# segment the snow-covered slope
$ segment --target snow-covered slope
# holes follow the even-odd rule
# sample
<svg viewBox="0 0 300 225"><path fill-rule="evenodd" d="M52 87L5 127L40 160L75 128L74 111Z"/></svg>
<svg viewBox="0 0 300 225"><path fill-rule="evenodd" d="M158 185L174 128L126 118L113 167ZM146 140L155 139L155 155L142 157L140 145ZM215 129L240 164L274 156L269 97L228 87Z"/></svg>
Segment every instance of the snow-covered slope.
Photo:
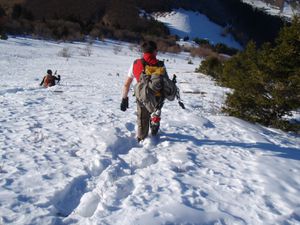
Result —
<svg viewBox="0 0 300 225"><path fill-rule="evenodd" d="M289 1L285 1L282 8L269 4L265 1L259 0L241 0L244 2L254 7L262 10L269 14L277 16L285 17L289 19L290 19L295 15L300 15L300 3L294 4L295 6L294 8L291 3Z"/></svg>
<svg viewBox="0 0 300 225"><path fill-rule="evenodd" d="M177 9L169 13L170 12L161 13L157 13L153 14L154 18L159 21L163 22L170 30L172 34L175 34L182 38L188 36L192 40L196 37L209 40L212 44L223 43L231 47L242 49L241 45L236 41L234 39L229 33L224 36L225 32L224 33L225 28L218 25L208 19L205 15L198 12L189 11L182 9Z"/></svg>
<svg viewBox="0 0 300 225"><path fill-rule="evenodd" d="M192 72L201 60L193 59L194 65L187 64L187 54L173 55L159 53L159 58L164 59L170 75L176 73L187 109L183 110L174 102L166 102L162 116L161 130L158 137L150 137L140 144L135 141L136 119L134 97L130 97L130 108L124 114L119 108L122 85L130 64L139 54L127 43L97 42L92 47L92 55L86 58L86 45L82 43L68 44L18 38L11 38L7 41L0 41L0 158L0 224L110 224L114 225L193 224L300 224L300 137L294 135L248 123L238 119L220 114L219 110L227 90L218 86L206 76ZM49 68L57 71L63 77L60 85L47 89L38 87L44 73ZM66 58L56 56L64 47L69 48L72 57Z"/></svg>

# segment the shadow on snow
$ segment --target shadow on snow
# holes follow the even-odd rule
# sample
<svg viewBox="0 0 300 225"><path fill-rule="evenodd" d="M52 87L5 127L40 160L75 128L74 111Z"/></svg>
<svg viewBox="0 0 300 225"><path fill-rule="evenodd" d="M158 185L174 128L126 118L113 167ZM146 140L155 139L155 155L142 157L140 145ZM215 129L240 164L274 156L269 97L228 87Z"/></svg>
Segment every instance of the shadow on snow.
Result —
<svg viewBox="0 0 300 225"><path fill-rule="evenodd" d="M198 146L208 145L212 145L230 147L238 147L248 149L258 149L275 152L277 153L276 156L279 157L296 160L300 160L300 150L299 148L287 147L283 147L275 144L269 143L259 143L261 142L253 143L246 143L230 141L215 140L199 139L198 139L193 136L181 134L163 133L162 132L161 141L167 141L165 140L176 142L191 142Z"/></svg>

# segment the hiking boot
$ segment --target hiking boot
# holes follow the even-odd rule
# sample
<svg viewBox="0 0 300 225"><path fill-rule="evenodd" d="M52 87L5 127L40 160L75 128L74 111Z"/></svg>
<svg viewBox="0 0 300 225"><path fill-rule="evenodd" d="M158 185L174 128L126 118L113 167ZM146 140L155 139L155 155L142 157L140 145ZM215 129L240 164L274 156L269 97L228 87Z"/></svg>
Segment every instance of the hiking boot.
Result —
<svg viewBox="0 0 300 225"><path fill-rule="evenodd" d="M160 124L160 119L161 121L160 114L160 110L156 110L158 111L152 113L150 119L150 125L151 133L152 135L156 135L158 132Z"/></svg>
<svg viewBox="0 0 300 225"><path fill-rule="evenodd" d="M150 125L151 131L151 135L155 136L155 134L156 136L159 130L159 124L155 125Z"/></svg>

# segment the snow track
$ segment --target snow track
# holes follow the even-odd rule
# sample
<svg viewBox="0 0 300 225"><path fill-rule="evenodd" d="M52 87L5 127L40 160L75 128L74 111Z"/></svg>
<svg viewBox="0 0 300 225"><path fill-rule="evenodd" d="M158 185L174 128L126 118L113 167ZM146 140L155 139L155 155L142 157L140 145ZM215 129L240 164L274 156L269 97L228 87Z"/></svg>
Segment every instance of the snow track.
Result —
<svg viewBox="0 0 300 225"><path fill-rule="evenodd" d="M213 225L238 224L285 224L294 225L300 223L300 173L300 140L298 136L252 124L239 119L223 115L219 112L227 90L217 86L206 76L192 73L201 60L193 59L195 65L187 64L187 55L160 55L166 62L169 74L177 73L180 89L187 92L183 96L187 109L183 110L174 102L166 102L162 112L161 130L157 137L150 137L140 143L136 143L136 118L134 97L130 96L129 109L124 113L119 110L121 88L130 63L137 57L138 53L131 51L126 43L98 42L93 45L93 55L89 57L80 56L80 52L84 47L84 43L68 44L60 44L20 38L11 38L7 41L0 41L0 54L6 57L1 59L0 90L0 142L1 146L0 179L0 224L112 224L116 225L205 224ZM57 69L62 76L61 85L47 89L37 87L43 73L48 68ZM70 48L73 55L68 59L58 57L57 53L64 47ZM116 46L122 48L120 53L114 53Z"/></svg>

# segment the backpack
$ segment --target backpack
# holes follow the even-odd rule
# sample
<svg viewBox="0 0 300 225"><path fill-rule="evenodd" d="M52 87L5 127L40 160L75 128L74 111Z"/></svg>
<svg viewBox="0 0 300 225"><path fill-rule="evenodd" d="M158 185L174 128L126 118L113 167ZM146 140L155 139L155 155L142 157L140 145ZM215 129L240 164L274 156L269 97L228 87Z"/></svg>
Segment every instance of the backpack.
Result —
<svg viewBox="0 0 300 225"><path fill-rule="evenodd" d="M46 87L50 87L55 85L55 77L51 75L50 76L49 74L45 76L44 82L44 86Z"/></svg>
<svg viewBox="0 0 300 225"><path fill-rule="evenodd" d="M175 83L170 80L168 76L163 62L159 61L156 65L152 66L147 64L144 59L141 59L143 66L143 70L140 76L139 82L135 85L134 89L135 95L138 101L144 105L149 112L153 112L162 106L162 104L165 98L170 101L174 100L177 92L177 88Z"/></svg>

